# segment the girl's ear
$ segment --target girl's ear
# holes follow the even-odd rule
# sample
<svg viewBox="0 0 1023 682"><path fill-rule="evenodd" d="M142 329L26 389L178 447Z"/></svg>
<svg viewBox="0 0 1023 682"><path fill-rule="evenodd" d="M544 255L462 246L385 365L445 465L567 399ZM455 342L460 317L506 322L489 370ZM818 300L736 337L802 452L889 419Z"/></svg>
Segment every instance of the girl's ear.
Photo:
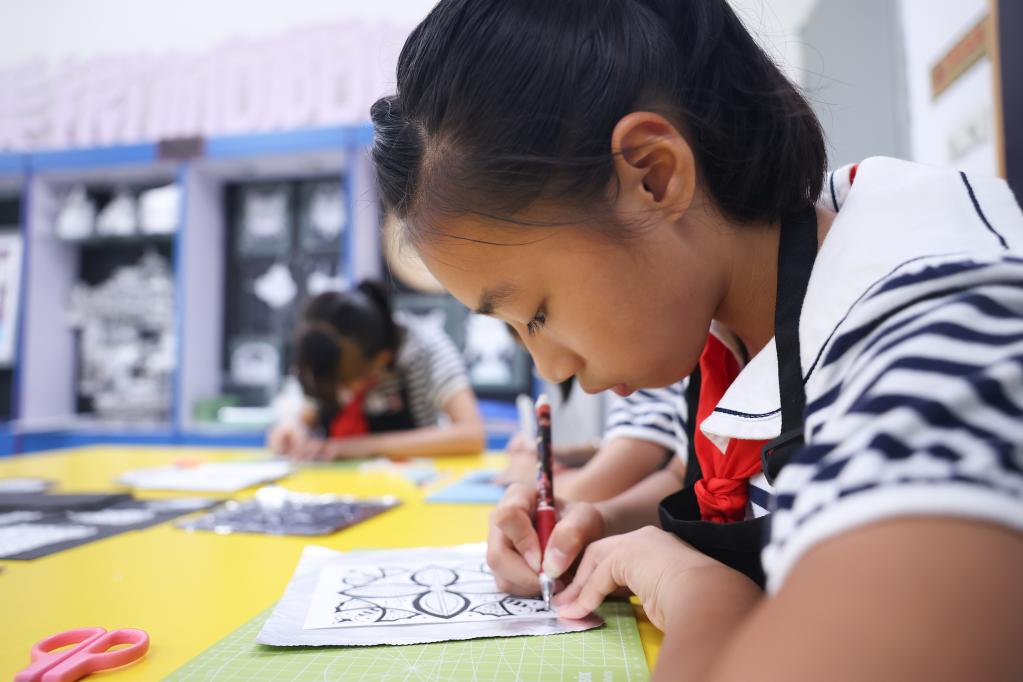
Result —
<svg viewBox="0 0 1023 682"><path fill-rule="evenodd" d="M674 224L692 205L696 189L696 166L693 151L685 139L665 117L652 112L633 112L622 118L616 125L612 134L612 150L618 183L615 211L619 220L626 224L631 220L649 220L651 212L659 213Z"/></svg>

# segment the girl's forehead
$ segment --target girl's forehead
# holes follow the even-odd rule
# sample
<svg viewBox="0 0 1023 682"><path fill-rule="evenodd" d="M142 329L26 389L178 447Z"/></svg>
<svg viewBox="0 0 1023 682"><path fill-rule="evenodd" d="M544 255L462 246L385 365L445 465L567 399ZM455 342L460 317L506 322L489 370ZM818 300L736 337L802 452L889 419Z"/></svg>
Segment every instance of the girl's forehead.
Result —
<svg viewBox="0 0 1023 682"><path fill-rule="evenodd" d="M498 248L481 245L426 246L419 252L427 268L449 293L471 310L480 310L480 300L484 292L502 282L508 282L509 278L516 279L526 273L532 264L528 255L521 253L506 253L517 249L506 248L492 257L488 251Z"/></svg>
<svg viewBox="0 0 1023 682"><path fill-rule="evenodd" d="M521 217L523 224L472 216L454 218L423 235L417 246L417 250L425 266L455 298L474 311L483 308L487 292L501 293L505 299L510 289L517 297L565 278L584 263L597 267L611 259L619 258L627 240L612 240L597 226L577 223L542 224L538 215L532 214Z"/></svg>
<svg viewBox="0 0 1023 682"><path fill-rule="evenodd" d="M443 225L424 234L417 245L418 252L429 268L434 264L451 269L477 269L481 262L498 269L505 266L520 267L523 261L556 260L566 254L590 249L605 241L594 227L579 223L545 223L533 216L524 216L517 222L476 217L462 217L448 221Z"/></svg>
<svg viewBox="0 0 1023 682"><path fill-rule="evenodd" d="M445 225L442 229L425 236L418 246L418 253L429 270L444 284L446 278L454 278L460 281L487 280L494 276L506 277L509 272L517 272L529 268L530 264L543 256L542 242L548 242L553 235L551 229L535 228L523 228L512 230L505 227L496 227L484 220L464 218Z"/></svg>

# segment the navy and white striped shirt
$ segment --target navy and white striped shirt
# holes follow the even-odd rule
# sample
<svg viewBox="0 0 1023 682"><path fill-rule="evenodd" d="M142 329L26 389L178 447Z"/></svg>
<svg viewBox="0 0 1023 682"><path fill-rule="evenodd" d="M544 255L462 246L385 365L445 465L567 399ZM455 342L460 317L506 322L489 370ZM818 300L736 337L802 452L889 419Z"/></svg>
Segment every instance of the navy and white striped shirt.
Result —
<svg viewBox="0 0 1023 682"><path fill-rule="evenodd" d="M1004 181L876 157L859 164L852 184L848 167L832 174L822 203L839 212L815 262L800 321L800 342L806 393L806 445L777 478L770 537L762 555L770 591L776 591L803 554L818 542L871 522L904 515L959 516L1023 528L1023 215ZM772 437L781 430L774 342L752 359L702 426L724 437Z"/></svg>
<svg viewBox="0 0 1023 682"><path fill-rule="evenodd" d="M607 418L603 440L607 441L623 437L633 438L658 444L685 460L687 456L686 413L684 409L687 380L683 380L664 388L654 389L640 389L625 397L616 397Z"/></svg>

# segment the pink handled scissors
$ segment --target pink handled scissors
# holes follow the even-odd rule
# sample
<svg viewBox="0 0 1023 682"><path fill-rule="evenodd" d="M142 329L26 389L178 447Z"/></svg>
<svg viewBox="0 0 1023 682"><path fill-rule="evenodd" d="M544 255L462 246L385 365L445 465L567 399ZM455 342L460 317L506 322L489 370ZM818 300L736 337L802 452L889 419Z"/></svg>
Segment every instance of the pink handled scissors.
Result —
<svg viewBox="0 0 1023 682"><path fill-rule="evenodd" d="M99 627L92 627L64 631L41 640L32 647L31 654L32 663L14 677L15 682L74 682L94 672L119 667L143 658L149 647L149 636L145 631L134 629L120 629L109 631ZM107 650L122 643L130 646L113 651ZM70 647L57 652L62 647Z"/></svg>

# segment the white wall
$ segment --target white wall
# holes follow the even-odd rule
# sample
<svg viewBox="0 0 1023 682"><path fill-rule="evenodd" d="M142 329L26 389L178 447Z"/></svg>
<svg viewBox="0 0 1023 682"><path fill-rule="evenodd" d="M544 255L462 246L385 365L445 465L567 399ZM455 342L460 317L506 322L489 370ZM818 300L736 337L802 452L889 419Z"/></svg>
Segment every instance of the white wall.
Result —
<svg viewBox="0 0 1023 682"><path fill-rule="evenodd" d="M347 20L387 21L412 26L424 17L437 0L287 0L176 0L172 3L141 0L0 0L0 68L32 59L57 60L68 57L85 58L126 53L206 50L233 38L260 38L319 23ZM801 61L796 28L815 0L731 0L738 13L779 60L797 72Z"/></svg>
<svg viewBox="0 0 1023 682"><path fill-rule="evenodd" d="M806 84L812 74L808 74L803 56L805 46L801 41L799 34L800 28L818 0L730 0L733 7L748 29L795 83L802 85Z"/></svg>
<svg viewBox="0 0 1023 682"><path fill-rule="evenodd" d="M924 163L957 167L964 170L993 175L998 172L994 133L993 79L990 59L985 58L973 66L935 100L931 95L931 68L988 10L987 0L900 0L906 58L906 74L909 96L912 159ZM949 152L950 140L954 137L961 141L966 136L968 150L962 157Z"/></svg>
<svg viewBox="0 0 1023 682"><path fill-rule="evenodd" d="M86 58L127 53L188 52L209 49L234 38L262 38L317 24L349 20L394 21L412 26L423 17L435 3L431 0L286 0L176 0L172 2L147 0L0 0L0 67L36 58L58 60L67 57Z"/></svg>
<svg viewBox="0 0 1023 682"><path fill-rule="evenodd" d="M830 168L835 168L878 155L905 158L909 155L909 121L904 68L904 50L897 6L890 0L818 0L801 31L805 45L804 53L807 96L825 130Z"/></svg>

